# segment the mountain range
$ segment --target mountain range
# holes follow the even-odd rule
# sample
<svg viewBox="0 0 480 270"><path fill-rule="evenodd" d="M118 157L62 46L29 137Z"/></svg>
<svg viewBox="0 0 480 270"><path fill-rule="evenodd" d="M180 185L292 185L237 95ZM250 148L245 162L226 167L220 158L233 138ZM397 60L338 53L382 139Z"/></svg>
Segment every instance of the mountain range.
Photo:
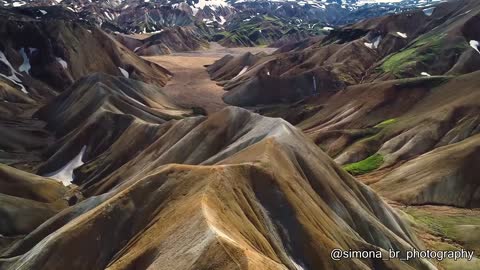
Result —
<svg viewBox="0 0 480 270"><path fill-rule="evenodd" d="M236 269L307 270L320 269L461 270L480 269L480 31L480 3L476 0L436 1L235 1L68 1L4 1L0 13L0 270L46 269L98 270L143 269L179 270L190 269ZM405 258L411 250L447 252L472 251L472 258L453 259ZM332 259L334 251L355 252L357 257ZM398 252L399 257L387 259L391 251Z"/></svg>

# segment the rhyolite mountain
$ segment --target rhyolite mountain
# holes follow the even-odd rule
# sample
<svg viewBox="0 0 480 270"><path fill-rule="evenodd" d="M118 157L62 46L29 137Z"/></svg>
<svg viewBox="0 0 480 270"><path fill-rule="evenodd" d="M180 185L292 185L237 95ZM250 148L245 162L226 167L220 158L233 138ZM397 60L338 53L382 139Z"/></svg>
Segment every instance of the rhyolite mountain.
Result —
<svg viewBox="0 0 480 270"><path fill-rule="evenodd" d="M471 246L469 239L479 239L480 215L477 209L480 205L480 183L478 179L480 156L479 148L480 122L480 71L479 30L480 2L471 0L444 2L428 8L415 9L407 12L370 19L335 29L326 35L287 44L271 55L249 54L238 56L226 56L208 67L211 77L226 89L223 99L226 103L248 108L266 116L283 118L301 130L341 166L384 197L413 209L406 211L406 215L424 241L430 248L470 246L479 251L478 244ZM441 262L440 267L446 269L475 269L480 266L477 259L470 262Z"/></svg>
<svg viewBox="0 0 480 270"><path fill-rule="evenodd" d="M476 179L479 158L478 143L480 128L480 96L478 76L480 71L479 33L480 21L480 6L478 2L465 0L442 3L426 10L422 9L367 20L337 29L322 38L310 39L283 47L271 55L260 55L227 56L208 67L211 77L225 87L224 101L230 104L253 108L265 115L284 118L301 129L336 161L352 174L361 175L380 169L379 174L363 178L375 189L388 198L407 204L434 204L476 208L480 206L480 184Z"/></svg>
<svg viewBox="0 0 480 270"><path fill-rule="evenodd" d="M164 68L139 57L113 37L95 26L64 13L58 17L43 18L24 9L2 9L0 53L0 126L0 269L319 269L436 269L430 261L418 259L408 261L368 259L336 261L328 259L333 248L386 252L392 248L403 252L424 246L406 220L371 189L357 180L337 164L300 130L283 119L266 117L238 107L229 107L207 116L196 114L196 110L179 106L161 91L172 74Z"/></svg>
<svg viewBox="0 0 480 270"><path fill-rule="evenodd" d="M295 102L305 97L315 95L327 95L354 85L400 79L423 77L432 80L440 80L439 76L446 77L470 73L479 69L478 36L477 30L479 26L478 15L479 7L475 1L451 1L425 9L415 9L407 12L370 19L332 30L328 35L304 40L283 47L273 54L257 58L256 63L248 62L242 63L240 55L235 59L228 56L209 67L209 71L214 79L220 82L228 92L223 99L231 105L247 106L263 105L288 101ZM239 69L245 71L239 76Z"/></svg>
<svg viewBox="0 0 480 270"><path fill-rule="evenodd" d="M85 17L91 17L100 25L105 24L105 27L117 26L119 31L133 32L137 33L158 31L166 27L190 25L195 22L208 24L210 28L221 28L232 19L239 16L254 16L260 14L278 17L287 21L296 20L312 23L339 25L350 23L366 18L378 16L389 13L396 13L420 6L426 6L439 1L431 0L377 1L341 1L335 0L321 1L317 0L301 1L233 0L152 0L146 1L129 0L95 1L69 0L52 0L28 1L7 0L0 2L0 6L9 7L25 7L34 6L39 7L55 5L62 6Z"/></svg>
<svg viewBox="0 0 480 270"><path fill-rule="evenodd" d="M180 269L332 269L459 270L479 268L480 186L478 180L480 156L479 3L474 0L462 0L371 19L334 29L328 35L287 42L275 53L226 56L206 69L226 90L225 101L245 108L231 106L205 116L198 108L184 108L163 92L172 72L135 54L162 54L169 50L189 50L203 45L192 25L174 25L142 40L114 33L114 24L102 30L92 13L75 12L58 6L0 8L0 269L86 269ZM336 248L345 250L378 251L386 256L388 250L435 249L472 249L478 255L471 261L353 259L333 261L329 253ZM103 7L115 9L126 2L102 1Z"/></svg>

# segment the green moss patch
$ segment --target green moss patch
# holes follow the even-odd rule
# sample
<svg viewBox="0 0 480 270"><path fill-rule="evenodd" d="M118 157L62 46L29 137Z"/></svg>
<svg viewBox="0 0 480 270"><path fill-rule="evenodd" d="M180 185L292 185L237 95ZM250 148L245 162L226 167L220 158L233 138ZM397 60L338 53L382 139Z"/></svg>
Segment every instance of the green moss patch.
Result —
<svg viewBox="0 0 480 270"><path fill-rule="evenodd" d="M385 128L385 127L394 123L398 120L394 119L389 119L387 120L386 120L376 125L375 128Z"/></svg>
<svg viewBox="0 0 480 270"><path fill-rule="evenodd" d="M480 216L478 210L459 209L450 207L437 207L433 206L421 207L411 206L401 210L406 214L411 224L416 228L419 235L424 236L426 247L433 250L454 250L465 249L475 251L475 258L471 261L463 259L457 261L451 260L446 260L437 262L441 269L450 270L455 270L459 269L466 270L480 269Z"/></svg>
<svg viewBox="0 0 480 270"><path fill-rule="evenodd" d="M422 36L407 48L397 53L391 55L386 58L380 67L380 70L387 73L391 73L398 78L408 77L412 74L418 73L417 68L427 67L433 64L442 57L443 54L461 53L466 48L466 44L452 44L452 42L448 41L446 35L432 35L428 36Z"/></svg>
<svg viewBox="0 0 480 270"><path fill-rule="evenodd" d="M480 240L480 233L479 229L480 223L480 216L473 213L470 215L460 213L456 214L448 213L443 214L430 212L425 210L412 208L408 208L403 211L410 215L414 220L416 224L423 227L434 235L440 236L460 242L463 242L462 239L469 238L473 239L475 236ZM467 237L463 234L471 230L472 231L471 235ZM480 251L480 241L477 246L472 247ZM471 225L474 229L469 229Z"/></svg>
<svg viewBox="0 0 480 270"><path fill-rule="evenodd" d="M351 174L354 175L360 175L368 173L377 169L383 164L384 160L382 155L378 154L375 154L361 161L354 163L346 165L343 168Z"/></svg>
<svg viewBox="0 0 480 270"><path fill-rule="evenodd" d="M227 30L214 35L214 40L218 40L220 44L225 45L250 46L268 46L273 42L287 36L314 36L322 34L324 30L319 23L313 23L293 21L287 21L274 16L263 15L261 16L236 21L226 29Z"/></svg>

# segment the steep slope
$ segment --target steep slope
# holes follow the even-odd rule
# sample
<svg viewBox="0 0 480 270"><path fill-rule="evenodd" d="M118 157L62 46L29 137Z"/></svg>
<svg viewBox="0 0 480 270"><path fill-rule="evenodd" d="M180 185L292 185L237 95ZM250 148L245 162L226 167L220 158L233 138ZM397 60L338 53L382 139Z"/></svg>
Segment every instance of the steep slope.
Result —
<svg viewBox="0 0 480 270"><path fill-rule="evenodd" d="M72 180L80 181L74 169L84 164L85 160L93 154L98 155L113 146L118 139L122 150L127 145L136 144L131 147L142 147L153 139L153 125L165 123L173 119L179 119L193 115L192 110L180 108L172 103L157 87L129 79L101 74L96 74L84 78L76 82L74 86L60 95L36 112L34 116L46 122L45 129L53 133L57 139L49 145L43 154L46 162L40 165L37 173L61 180L68 185ZM102 175L118 168L130 156L122 157L111 153L101 166ZM140 128L147 127L145 134ZM96 145L86 148L87 144ZM93 177L89 173L86 177Z"/></svg>
<svg viewBox="0 0 480 270"><path fill-rule="evenodd" d="M140 91L147 91L141 89L149 89L145 95L134 93L138 90L128 89L130 95L123 96L124 100L129 96L134 98L126 102L132 103L137 97L149 99L154 111L147 109L152 117L169 119L173 117L177 118L184 113L188 115L191 111L179 109L160 95L151 92L161 91L157 88L164 85L172 74L160 66L142 59L116 41L103 31L80 22L67 20L61 16L56 16L53 12L47 20L29 13L24 14L18 10L6 10L2 9L0 19L0 91L1 103L0 132L2 149L0 156L1 161L11 165L19 166L31 172L33 165L42 161L42 152L55 141L55 134L48 130L44 121L32 116L38 109L61 92L66 91L74 82L91 73L100 72L150 83L150 86L129 81L130 87L138 87ZM107 98L108 94L96 93L91 90L84 95L90 95L91 100L81 106L91 106L102 101L94 99L101 97ZM163 110L172 111L172 115L161 112ZM92 113L91 107L82 111ZM60 112L55 116L60 118ZM61 110L66 111L64 106Z"/></svg>
<svg viewBox="0 0 480 270"><path fill-rule="evenodd" d="M228 91L223 98L226 102L243 106L251 106L264 115L284 118L301 129L347 171L391 201L393 205L403 211L417 234L428 248L438 250L478 249L478 214L479 190L477 172L479 157L478 147L480 104L478 75L480 55L477 50L478 31L474 30L480 10L477 1L451 1L430 9L372 19L331 31L330 35L318 40L311 39L284 47L272 55L261 57L240 73L232 68L241 64L240 57L226 57L209 67L212 76ZM447 260L437 263L440 269L477 269L479 265L478 256L470 260ZM318 70L330 71L321 77Z"/></svg>
<svg viewBox="0 0 480 270"><path fill-rule="evenodd" d="M130 36L120 35L116 35L116 39L133 51L138 55L146 56L170 54L176 52L182 52L193 51L208 48L209 44L204 36L196 31L195 28L189 27L175 27L162 30L160 33L157 33L143 39L136 39Z"/></svg>
<svg viewBox="0 0 480 270"><path fill-rule="evenodd" d="M102 74L95 74L83 78L77 81L71 88L55 98L37 112L35 116L47 122L49 128L55 130L56 134L60 135L64 135L68 133L73 129L82 125L91 118L106 112L121 114L131 115L145 121L158 122L164 122L174 118L178 119L184 116L191 115L191 110L181 108L175 105L165 96L161 92L160 88L134 80Z"/></svg>
<svg viewBox="0 0 480 270"><path fill-rule="evenodd" d="M38 20L33 17L23 15L13 10L1 10L0 28L1 36L0 46L1 52L0 56L1 78L10 81L10 86L18 89L26 95L35 99L49 98L57 92L61 92L76 80L93 72L104 72L112 75L123 76L163 86L170 75L168 71L161 67L141 59L101 30L94 28L89 29L85 25L60 19Z"/></svg>
<svg viewBox="0 0 480 270"><path fill-rule="evenodd" d="M279 47L280 45L305 39L309 37L328 34L328 30L325 30L321 24L315 23L303 23L300 19L288 20L276 17L262 14L263 15L250 15L242 16L238 15L229 21L225 26L225 31L217 33L213 36L213 40L217 41L222 45L226 47L245 47L264 46Z"/></svg>
<svg viewBox="0 0 480 270"><path fill-rule="evenodd" d="M319 112L299 124L316 142L322 144L329 154L336 157L336 161L342 164L357 162L375 154L382 156L381 166L386 167L394 164L401 160L409 159L438 147L458 142L478 133L478 116L479 108L477 72L455 78L435 77L404 80L353 86L331 97Z"/></svg>
<svg viewBox="0 0 480 270"><path fill-rule="evenodd" d="M426 204L451 205L460 207L477 208L480 206L480 184L476 179L478 172L478 166L480 159L480 134L453 144L436 149L408 162L402 166L392 171L379 181L371 186L378 191L385 197L408 204L417 204L421 205Z"/></svg>
<svg viewBox="0 0 480 270"><path fill-rule="evenodd" d="M7 246L16 240L19 235L24 235L31 232L44 222L49 219L62 210L68 207L68 203L69 195L67 189L60 183L51 179L47 179L31 174L0 164L0 216L2 221L0 224L0 233L1 237L0 246L0 251Z"/></svg>
<svg viewBox="0 0 480 270"><path fill-rule="evenodd" d="M413 260L408 262L373 260L331 261L327 259L332 248L372 250L393 248L403 250L419 245L394 211L368 188L357 182L340 168L297 130L282 120L265 118L238 108L228 108L207 118L201 117L186 119L168 125L167 130L128 162L113 173L88 187L87 194L97 194L55 216L2 254L0 265L6 269L27 269L40 266L45 269L59 269L68 266L77 269L144 269L150 267L158 269L187 269L198 268L233 269L248 267L259 269L310 269L320 267L324 269L363 269L367 267L381 267L393 269L434 269L429 263ZM94 157L88 157L86 168Z"/></svg>
<svg viewBox="0 0 480 270"><path fill-rule="evenodd" d="M266 53L259 53L255 55L249 52L242 55L235 57L231 55L227 55L222 58L211 65L207 66L207 70L210 75L212 79L220 82L224 81L226 82L242 75L243 75L248 68L254 65L264 57Z"/></svg>

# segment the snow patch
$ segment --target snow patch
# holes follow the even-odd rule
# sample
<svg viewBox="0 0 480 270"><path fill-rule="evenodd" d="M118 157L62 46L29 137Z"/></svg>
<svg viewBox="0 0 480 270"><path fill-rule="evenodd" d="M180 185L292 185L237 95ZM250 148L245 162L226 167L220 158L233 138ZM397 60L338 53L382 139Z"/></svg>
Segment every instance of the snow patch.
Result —
<svg viewBox="0 0 480 270"><path fill-rule="evenodd" d="M129 73L124 69L120 67L118 67L118 68L122 74L125 78L129 78Z"/></svg>
<svg viewBox="0 0 480 270"><path fill-rule="evenodd" d="M472 39L469 43L472 48L476 50L476 51L480 53L479 47L480 45L479 41L473 40Z"/></svg>
<svg viewBox="0 0 480 270"><path fill-rule="evenodd" d="M248 70L249 66L244 66L244 68L231 80L234 80L241 76Z"/></svg>
<svg viewBox="0 0 480 270"><path fill-rule="evenodd" d="M364 44L365 46L371 49L377 49L382 39L382 38L383 37L379 36L377 37L373 40L374 41L370 43L366 42Z"/></svg>
<svg viewBox="0 0 480 270"><path fill-rule="evenodd" d="M22 47L19 52L21 55L23 59L23 63L22 64L19 68L19 72L26 72L28 75L31 68L30 60L29 59L26 53L24 48Z"/></svg>
<svg viewBox="0 0 480 270"><path fill-rule="evenodd" d="M424 14L428 16L431 16L432 15L434 10L435 10L435 7L430 7L432 8L423 9Z"/></svg>
<svg viewBox="0 0 480 270"><path fill-rule="evenodd" d="M21 87L21 91L26 94L28 94L28 92L22 83L22 82L18 77L17 75L20 75L13 67L6 57L4 53L1 50L0 53L0 61L4 63L10 70L10 73L13 75L7 76L5 75L0 73L0 77L1 76L7 79L16 85Z"/></svg>
<svg viewBox="0 0 480 270"><path fill-rule="evenodd" d="M48 177L57 180L61 182L66 186L70 185L73 180L73 171L84 164L83 159L84 154L86 150L86 146L87 145L83 146L81 150L73 159L58 170L51 173L49 173L43 176Z"/></svg>
<svg viewBox="0 0 480 270"><path fill-rule="evenodd" d="M47 11L43 10L38 10L43 14L41 15L46 15L47 13Z"/></svg>
<svg viewBox="0 0 480 270"><path fill-rule="evenodd" d="M398 32L397 31L397 35L405 39L406 38L408 37L406 33Z"/></svg>
<svg viewBox="0 0 480 270"><path fill-rule="evenodd" d="M20 7L26 4L26 2L22 2L24 1L20 2L13 2L12 6L15 7Z"/></svg>
<svg viewBox="0 0 480 270"><path fill-rule="evenodd" d="M422 76L431 77L431 75L430 74L426 72L422 72L421 75Z"/></svg>
<svg viewBox="0 0 480 270"><path fill-rule="evenodd" d="M130 100L142 106L147 107L148 107L147 105L133 98L126 94L124 95Z"/></svg>
<svg viewBox="0 0 480 270"><path fill-rule="evenodd" d="M223 17L225 16L219 16L220 20L219 24L223 25L226 21L227 20Z"/></svg>
<svg viewBox="0 0 480 270"><path fill-rule="evenodd" d="M68 63L63 59L59 57L56 57L57 62L60 63L63 68L63 69L67 69L68 67Z"/></svg>

